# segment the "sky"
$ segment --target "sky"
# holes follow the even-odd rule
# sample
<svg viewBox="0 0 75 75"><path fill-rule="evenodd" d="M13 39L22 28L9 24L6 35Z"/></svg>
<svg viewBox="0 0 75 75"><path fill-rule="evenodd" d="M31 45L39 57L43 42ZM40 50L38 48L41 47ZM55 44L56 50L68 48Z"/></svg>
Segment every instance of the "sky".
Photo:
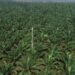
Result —
<svg viewBox="0 0 75 75"><path fill-rule="evenodd" d="M75 2L75 0L1 0L4 1L11 1L24 2Z"/></svg>
<svg viewBox="0 0 75 75"><path fill-rule="evenodd" d="M31 2L47 2L51 1L56 2L75 2L75 0L12 0L15 1L20 1Z"/></svg>

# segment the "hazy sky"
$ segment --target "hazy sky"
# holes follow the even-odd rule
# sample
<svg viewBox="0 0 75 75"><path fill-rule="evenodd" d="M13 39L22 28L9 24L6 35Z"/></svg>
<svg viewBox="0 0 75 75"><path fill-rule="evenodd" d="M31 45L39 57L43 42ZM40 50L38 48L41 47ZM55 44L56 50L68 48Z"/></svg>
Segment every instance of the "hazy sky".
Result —
<svg viewBox="0 0 75 75"><path fill-rule="evenodd" d="M4 1L11 1L24 2L48 2L50 1L55 2L75 2L75 0L1 0Z"/></svg>
<svg viewBox="0 0 75 75"><path fill-rule="evenodd" d="M57 2L71 2L69 1L74 2L75 2L75 0L12 0L15 1L20 1L31 2L40 2L38 1L46 2L50 1Z"/></svg>

